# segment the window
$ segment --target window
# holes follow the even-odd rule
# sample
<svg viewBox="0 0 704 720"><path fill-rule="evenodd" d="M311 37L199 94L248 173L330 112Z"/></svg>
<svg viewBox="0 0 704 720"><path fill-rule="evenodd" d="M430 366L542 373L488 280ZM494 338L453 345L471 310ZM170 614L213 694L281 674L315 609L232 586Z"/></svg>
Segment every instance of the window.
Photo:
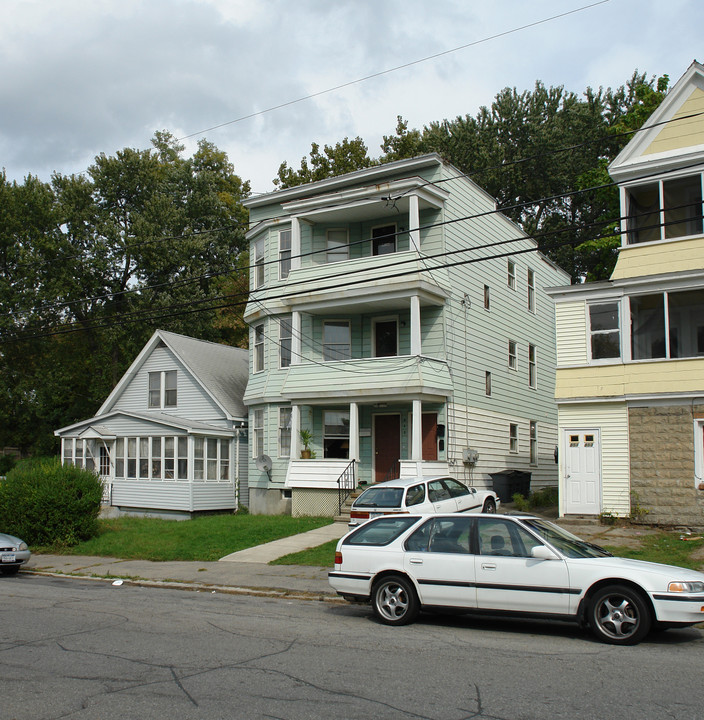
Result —
<svg viewBox="0 0 704 720"><path fill-rule="evenodd" d="M346 459L349 457L349 411L324 411L324 425L323 429L324 439L324 457Z"/></svg>
<svg viewBox="0 0 704 720"><path fill-rule="evenodd" d="M279 410L278 447L278 453L279 457L290 457L291 449L291 407L280 407Z"/></svg>
<svg viewBox="0 0 704 720"><path fill-rule="evenodd" d="M518 425L512 422L509 426L509 451L512 453L518 453Z"/></svg>
<svg viewBox="0 0 704 720"><path fill-rule="evenodd" d="M201 437L196 437L194 440L194 480L199 481L203 481L205 476L204 465L204 454L205 440Z"/></svg>
<svg viewBox="0 0 704 720"><path fill-rule="evenodd" d="M459 516L452 518L434 518L425 523L409 537L406 543L407 550L414 552L469 554L472 523L472 518Z"/></svg>
<svg viewBox="0 0 704 720"><path fill-rule="evenodd" d="M620 357L619 303L606 303L589 305L590 330L591 336L591 356L593 360L616 358Z"/></svg>
<svg viewBox="0 0 704 720"><path fill-rule="evenodd" d="M374 357L389 357L398 355L398 324L396 320L373 320L374 340Z"/></svg>
<svg viewBox="0 0 704 720"><path fill-rule="evenodd" d="M373 228L371 233L372 239L372 255L382 255L396 252L396 225L388 225L379 227Z"/></svg>
<svg viewBox="0 0 704 720"><path fill-rule="evenodd" d="M164 478L172 481L175 477L175 443L173 437L166 437L164 440Z"/></svg>
<svg viewBox="0 0 704 720"><path fill-rule="evenodd" d="M188 438L184 437L178 437L177 444L178 456L177 461L178 479L183 480L188 479Z"/></svg>
<svg viewBox="0 0 704 720"><path fill-rule="evenodd" d="M537 375L536 352L536 346L532 345L529 345L528 361L529 375L529 387L533 388L537 388Z"/></svg>
<svg viewBox="0 0 704 720"><path fill-rule="evenodd" d="M254 248L254 289L258 288L264 285L265 278L264 257L264 240L261 239L255 243Z"/></svg>
<svg viewBox="0 0 704 720"><path fill-rule="evenodd" d="M527 305L529 312L535 312L535 277L533 269L528 269L527 274L527 288L528 286Z"/></svg>
<svg viewBox="0 0 704 720"><path fill-rule="evenodd" d="M688 236L702 233L702 175L696 175L649 183L631 188L627 192L628 213L627 226L627 240L629 244L634 244Z"/></svg>
<svg viewBox="0 0 704 720"><path fill-rule="evenodd" d="M484 285L484 296L483 294L484 302L484 307L486 310L490 310L490 288L488 285Z"/></svg>
<svg viewBox="0 0 704 720"><path fill-rule="evenodd" d="M342 261L349 259L349 251L348 232L344 229L329 229L326 234L326 262L330 263Z"/></svg>
<svg viewBox="0 0 704 720"><path fill-rule="evenodd" d="M425 502L425 484L418 484L409 488L406 493L406 506L409 507Z"/></svg>
<svg viewBox="0 0 704 720"><path fill-rule="evenodd" d="M177 407L177 370L153 372L148 373L148 404L149 408L162 408Z"/></svg>
<svg viewBox="0 0 704 720"><path fill-rule="evenodd" d="M291 269L291 230L283 230L279 232L279 275L280 279L284 279L288 277Z"/></svg>
<svg viewBox="0 0 704 720"><path fill-rule="evenodd" d="M127 477L133 479L137 478L137 438L127 438Z"/></svg>
<svg viewBox="0 0 704 720"><path fill-rule="evenodd" d="M153 479L160 479L162 476L161 469L162 465L161 458L161 438L157 437L152 437L152 468L151 475Z"/></svg>
<svg viewBox="0 0 704 720"><path fill-rule="evenodd" d="M264 410L261 408L253 410L253 440L252 445L253 453L253 457L257 457L264 454Z"/></svg>
<svg viewBox="0 0 704 720"><path fill-rule="evenodd" d="M509 340L508 343L508 367L513 370L517 370L517 345L515 341Z"/></svg>
<svg viewBox="0 0 704 720"><path fill-rule="evenodd" d="M538 465L538 449L537 426L537 421L531 420L530 423L529 435L530 441L530 464L534 466Z"/></svg>
<svg viewBox="0 0 704 720"><path fill-rule="evenodd" d="M124 456L125 446L124 438L117 438L115 442L115 476L117 477L124 478L125 462Z"/></svg>
<svg viewBox="0 0 704 720"><path fill-rule="evenodd" d="M206 480L215 480L218 476L217 472L218 468L218 440L214 438L206 438Z"/></svg>
<svg viewBox="0 0 704 720"><path fill-rule="evenodd" d="M285 368L291 366L292 338L292 320L290 315L280 318L279 324L280 328L280 333L279 340L280 346L279 350L280 360L280 367Z"/></svg>
<svg viewBox="0 0 704 720"><path fill-rule="evenodd" d="M486 396L491 396L492 389L491 384L491 372L487 371L485 373L485 392Z"/></svg>
<svg viewBox="0 0 704 720"><path fill-rule="evenodd" d="M325 361L346 360L351 359L351 334L349 321L325 321L323 328L323 358Z"/></svg>
<svg viewBox="0 0 704 720"><path fill-rule="evenodd" d="M254 372L260 372L264 370L264 326L261 324L254 327Z"/></svg>
<svg viewBox="0 0 704 720"><path fill-rule="evenodd" d="M139 451L139 460L138 464L139 470L139 479L145 479L149 478L149 438L143 437L139 439L138 445Z"/></svg>
<svg viewBox="0 0 704 720"><path fill-rule="evenodd" d="M230 441L226 439L220 439L219 444L219 453L218 464L219 474L218 479L221 481L226 481L230 479Z"/></svg>
<svg viewBox="0 0 704 720"><path fill-rule="evenodd" d="M515 262L511 260L507 260L507 284L510 289L515 290L516 288L516 271Z"/></svg>
<svg viewBox="0 0 704 720"><path fill-rule="evenodd" d="M542 545L539 540L515 523L508 520L497 518L477 518L478 527L479 555L485 555L523 557L531 557L531 548Z"/></svg>

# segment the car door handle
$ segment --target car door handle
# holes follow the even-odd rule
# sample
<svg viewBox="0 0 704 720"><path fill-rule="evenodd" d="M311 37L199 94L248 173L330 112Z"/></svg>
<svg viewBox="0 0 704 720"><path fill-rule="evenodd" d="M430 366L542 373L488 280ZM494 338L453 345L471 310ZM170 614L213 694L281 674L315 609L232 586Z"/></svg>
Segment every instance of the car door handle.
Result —
<svg viewBox="0 0 704 720"><path fill-rule="evenodd" d="M423 564L423 560L420 558L411 558L409 562L411 563L409 564L414 564L419 565Z"/></svg>
<svg viewBox="0 0 704 720"><path fill-rule="evenodd" d="M485 570L495 570L497 566L493 563L481 563L481 568Z"/></svg>

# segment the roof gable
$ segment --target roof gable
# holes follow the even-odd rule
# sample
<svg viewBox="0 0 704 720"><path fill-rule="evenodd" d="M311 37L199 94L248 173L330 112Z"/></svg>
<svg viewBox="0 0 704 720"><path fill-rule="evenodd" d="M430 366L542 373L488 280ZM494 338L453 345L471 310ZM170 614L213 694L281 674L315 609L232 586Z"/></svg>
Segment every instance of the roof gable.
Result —
<svg viewBox="0 0 704 720"><path fill-rule="evenodd" d="M658 107L609 166L609 174L617 181L626 181L648 174L685 167L704 161L704 66L695 61L675 84Z"/></svg>
<svg viewBox="0 0 704 720"><path fill-rule="evenodd" d="M222 411L229 418L247 418L247 410L242 400L248 377L248 350L200 340L162 330L157 330L125 373L98 411L97 415L105 414L111 410L156 348L165 345L190 373L193 379Z"/></svg>

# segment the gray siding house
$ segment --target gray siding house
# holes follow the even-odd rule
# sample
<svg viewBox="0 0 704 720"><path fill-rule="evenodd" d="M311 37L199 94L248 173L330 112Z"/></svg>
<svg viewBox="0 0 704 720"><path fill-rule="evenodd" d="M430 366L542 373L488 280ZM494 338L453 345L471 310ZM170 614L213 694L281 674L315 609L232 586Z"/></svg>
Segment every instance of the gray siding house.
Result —
<svg viewBox="0 0 704 720"><path fill-rule="evenodd" d="M247 484L247 412L242 400L248 376L248 355L246 350L200 340L161 330L157 330L94 417L54 431L61 440L62 461L88 468L99 473L104 482L106 502L123 510L184 514L201 511L229 510L248 503Z"/></svg>
<svg viewBox="0 0 704 720"><path fill-rule="evenodd" d="M555 358L554 309L545 287L570 281L567 275L538 252L536 243L497 210L494 198L435 154L375 167L249 199L251 279L245 318L250 326L250 368L245 400L250 410L250 509L254 512L291 512L295 514L337 514L343 485L379 482L394 476L443 473L478 487L492 487L492 473L515 469L532 473L532 488L558 484L554 453L557 437L557 414L554 398ZM309 434L312 457L304 450L301 433Z"/></svg>

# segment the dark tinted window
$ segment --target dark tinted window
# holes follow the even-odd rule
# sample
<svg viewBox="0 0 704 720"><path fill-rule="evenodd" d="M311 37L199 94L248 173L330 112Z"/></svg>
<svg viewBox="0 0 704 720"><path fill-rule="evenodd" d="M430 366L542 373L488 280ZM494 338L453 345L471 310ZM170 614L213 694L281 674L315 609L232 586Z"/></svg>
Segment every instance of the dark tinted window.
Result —
<svg viewBox="0 0 704 720"><path fill-rule="evenodd" d="M420 484L411 487L407 490L406 499L406 506L409 507L422 503L425 499L425 488L424 484Z"/></svg>
<svg viewBox="0 0 704 720"><path fill-rule="evenodd" d="M392 516L372 520L364 524L351 534L344 541L343 545L361 545L380 546L387 545L395 539L418 520L418 516Z"/></svg>
<svg viewBox="0 0 704 720"><path fill-rule="evenodd" d="M361 507L370 508L378 507L391 508L400 508L403 496L404 488L372 487L363 492L355 502L354 504L357 508Z"/></svg>
<svg viewBox="0 0 704 720"><path fill-rule="evenodd" d="M443 480L443 481L451 496L454 497L461 497L469 494L468 488L457 480L450 478Z"/></svg>

